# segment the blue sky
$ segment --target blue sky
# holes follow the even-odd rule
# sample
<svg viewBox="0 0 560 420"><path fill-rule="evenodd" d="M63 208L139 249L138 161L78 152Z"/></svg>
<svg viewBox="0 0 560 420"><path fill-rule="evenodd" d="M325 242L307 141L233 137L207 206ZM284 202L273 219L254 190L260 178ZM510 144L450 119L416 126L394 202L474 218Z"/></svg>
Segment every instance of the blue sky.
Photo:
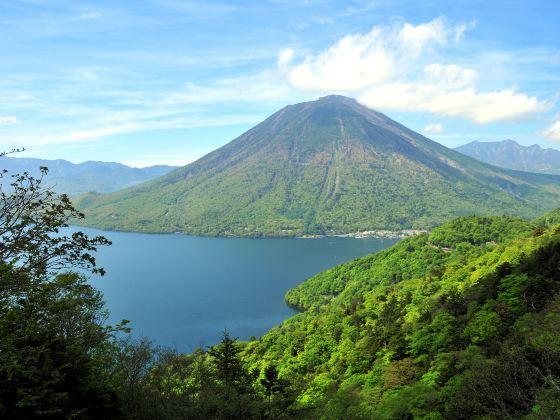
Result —
<svg viewBox="0 0 560 420"><path fill-rule="evenodd" d="M185 164L224 144L285 105L318 98L331 93L346 94L449 147L475 140L489 141L511 138L525 145L536 143L548 147L560 148L560 1L412 1L402 0L354 1L302 0L220 1L141 0L117 1L12 0L0 2L0 151L25 146L24 155L52 159L117 161L139 167L158 163Z"/></svg>

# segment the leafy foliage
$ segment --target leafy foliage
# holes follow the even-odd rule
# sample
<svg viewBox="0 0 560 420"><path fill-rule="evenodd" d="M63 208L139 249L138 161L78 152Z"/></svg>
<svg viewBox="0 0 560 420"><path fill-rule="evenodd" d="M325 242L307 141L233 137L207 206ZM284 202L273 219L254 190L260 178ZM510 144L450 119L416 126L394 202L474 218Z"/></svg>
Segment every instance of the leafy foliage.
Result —
<svg viewBox="0 0 560 420"><path fill-rule="evenodd" d="M128 332L125 321L114 328L105 324L107 315L101 294L88 284L85 275L63 269L78 269L103 274L103 269L98 267L92 254L97 246L111 243L102 237L90 238L80 232L67 237L59 229L68 226L69 219L84 216L74 208L66 195L57 195L42 185L43 179L24 174L12 176L11 193L0 191L0 337L0 417L5 418L197 418L286 418L293 393L288 393L289 384L279 378L276 371L270 368L260 371L249 371L241 358L242 347L225 332L223 342L206 352L200 350L191 355L179 355L170 350L155 347L146 339L137 342L121 334ZM0 180L7 176L3 171Z"/></svg>
<svg viewBox="0 0 560 420"><path fill-rule="evenodd" d="M493 418L556 418L559 413L556 400L560 383L560 354L558 344L560 285L560 224L537 230L538 224L509 217L473 217L459 218L426 234L404 240L387 250L355 260L319 274L287 293L287 301L304 309L302 313L284 322L257 341L249 343L244 355L250 366L261 366L269 361L275 363L280 374L305 385L296 402L312 418L327 418L332 411L342 418Z"/></svg>
<svg viewBox="0 0 560 420"><path fill-rule="evenodd" d="M66 236L60 233L60 228L66 227L71 218L84 216L74 209L67 196L58 196L41 185L42 179L23 174L11 176L11 194L0 188L0 337L0 417L13 418L35 418L39 416L46 418L75 417L90 418L116 415L119 411L116 402L116 394L106 367L106 350L114 329L103 326L105 315L101 295L89 285L83 275L60 271L66 267L103 274L103 270L97 266L91 253L98 246L110 243L103 237L90 238L81 233ZM1 171L0 181L6 180L7 172ZM41 168L42 174L46 174L47 168Z"/></svg>
<svg viewBox="0 0 560 420"><path fill-rule="evenodd" d="M560 224L560 208L558 208L541 216L536 219L536 223L542 226L549 226L557 224Z"/></svg>
<svg viewBox="0 0 560 420"><path fill-rule="evenodd" d="M304 310L257 340L242 344L225 332L221 343L206 351L201 348L188 356L154 346L148 339L117 338L116 331L127 331L123 324L114 329L104 325L105 313L101 295L78 273L61 271L62 266L101 271L90 253L97 246L108 242L103 238L65 237L57 230L78 214L65 196L58 197L43 189L39 180L25 174L15 177L13 195L4 194L0 217L3 243L0 266L0 412L2 418L103 418L174 419L209 418L222 419L303 418L396 419L400 418L445 419L559 418L560 410L560 224L555 224L556 211L532 223L513 217L461 217L426 234L401 241L389 249L350 262L321 273L287 293L286 301Z"/></svg>
<svg viewBox="0 0 560 420"><path fill-rule="evenodd" d="M178 354L172 351L155 347L146 339L135 341L128 339L120 343L117 349L117 387L120 391L120 404L126 417L139 418L184 419L199 418L232 419L292 418L290 407L294 398L294 393L290 391L291 384L283 379L279 378L278 373L271 364L261 371L249 371L241 358L242 345L236 339L232 339L226 331L221 342L207 351L200 349L189 355Z"/></svg>
<svg viewBox="0 0 560 420"><path fill-rule="evenodd" d="M25 272L35 276L42 276L66 268L80 268L103 274L103 270L96 267L94 258L91 253L100 245L109 245L110 241L100 236L91 239L79 231L69 236L59 234L61 228L68 227L69 220L85 218L83 214L75 209L67 195L58 195L42 186L43 178L49 171L43 166L40 178L35 178L27 173L11 175L10 192L5 191L4 181L8 175L6 170L0 171L0 263L17 267L18 272Z"/></svg>
<svg viewBox="0 0 560 420"><path fill-rule="evenodd" d="M3 288L0 297L0 380L0 416L7 418L33 418L39 416L47 418L74 417L94 417L114 415L119 411L116 402L116 394L105 366L103 353L112 330L101 326L104 319L103 304L100 294L85 282L84 278L76 274L62 274L47 283L27 281L24 289L15 295ZM4 272L2 277L3 283L8 274ZM11 276L20 275L12 272Z"/></svg>

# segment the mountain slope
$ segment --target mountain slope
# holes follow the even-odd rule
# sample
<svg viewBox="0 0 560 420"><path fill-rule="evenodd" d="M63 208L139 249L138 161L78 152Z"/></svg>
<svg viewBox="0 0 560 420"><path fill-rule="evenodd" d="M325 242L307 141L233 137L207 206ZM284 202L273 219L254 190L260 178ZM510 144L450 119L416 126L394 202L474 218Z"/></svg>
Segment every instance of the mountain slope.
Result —
<svg viewBox="0 0 560 420"><path fill-rule="evenodd" d="M475 141L455 148L455 150L481 161L504 168L539 173L560 174L560 151L555 149L547 148L545 149L536 144L528 147L523 146L512 140L505 140L496 142L481 142Z"/></svg>
<svg viewBox="0 0 560 420"><path fill-rule="evenodd" d="M133 168L119 163L88 161L77 165L64 160L49 160L30 158L21 158L2 156L0 160L0 168L8 170L11 174L26 171L35 176L40 174L39 168L43 166L48 168L49 172L45 179L45 185L50 186L59 193L78 194L91 191L106 192L116 191L160 176L172 171L175 167L159 165L143 168Z"/></svg>
<svg viewBox="0 0 560 420"><path fill-rule="evenodd" d="M281 377L298 384L296 408L307 418L450 419L558 418L560 414L560 267L560 224L547 227L511 217L471 217L457 219L426 234L404 240L388 249L333 268L310 279L287 294L287 301L307 309L246 346L245 357L248 368L257 370L271 363L277 367Z"/></svg>
<svg viewBox="0 0 560 420"><path fill-rule="evenodd" d="M374 229L427 228L462 214L488 214L508 212L524 216L531 216L556 206L560 197L560 178L499 169L472 159L421 136L382 114L361 106L354 100L339 96L329 96L318 100L286 107L231 142L191 164L150 182L113 194L84 196L76 203L88 215L87 224L108 229L161 232L181 232L204 235L297 235L307 233L349 232Z"/></svg>

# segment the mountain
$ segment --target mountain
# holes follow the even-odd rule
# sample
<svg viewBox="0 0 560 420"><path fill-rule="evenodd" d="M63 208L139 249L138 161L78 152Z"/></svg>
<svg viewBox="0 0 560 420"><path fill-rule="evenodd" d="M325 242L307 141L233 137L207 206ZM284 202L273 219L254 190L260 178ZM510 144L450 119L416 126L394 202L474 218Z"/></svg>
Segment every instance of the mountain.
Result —
<svg viewBox="0 0 560 420"><path fill-rule="evenodd" d="M171 166L159 165L142 168L134 168L117 163L89 161L78 164L74 164L65 160L47 160L31 158L19 158L4 156L0 158L0 168L8 170L12 174L26 171L35 176L40 174L39 168L43 166L50 170L45 178L45 185L52 186L54 190L60 193L77 194L93 191L102 192L113 192L163 175L177 168Z"/></svg>
<svg viewBox="0 0 560 420"><path fill-rule="evenodd" d="M490 164L501 167L517 170L539 173L560 174L560 151L555 149L547 148L542 148L536 144L527 147L523 146L512 140L505 140L496 142L481 142L475 141L455 148L455 150L469 156Z"/></svg>
<svg viewBox="0 0 560 420"><path fill-rule="evenodd" d="M328 96L318 100L285 107L231 142L196 161L157 179L111 194L88 194L76 201L77 206L86 213L88 225L109 229L154 232L180 232L199 235L291 236L304 234L339 233L380 229L429 228L459 215L509 213L528 217L557 206L560 200L560 177L511 171L491 166L449 149L358 103L352 99L340 96Z"/></svg>
<svg viewBox="0 0 560 420"><path fill-rule="evenodd" d="M244 356L248 369L256 371L272 363L282 377L298 384L295 408L305 418L408 419L551 419L560 417L560 264L560 225L542 225L511 217L486 217L470 216L459 218L430 232L401 241L389 249L346 263L319 274L293 289L285 296L288 303L302 307L303 312L285 321L245 347ZM553 215L546 215L541 220L554 220Z"/></svg>

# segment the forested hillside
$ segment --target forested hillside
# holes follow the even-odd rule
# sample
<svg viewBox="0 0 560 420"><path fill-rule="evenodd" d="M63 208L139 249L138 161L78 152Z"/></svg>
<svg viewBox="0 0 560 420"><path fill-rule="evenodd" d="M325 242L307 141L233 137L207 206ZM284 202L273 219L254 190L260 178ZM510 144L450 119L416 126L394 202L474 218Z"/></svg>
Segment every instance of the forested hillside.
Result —
<svg viewBox="0 0 560 420"><path fill-rule="evenodd" d="M560 225L547 227L508 217L464 217L421 236L404 240L389 249L328 270L290 291L286 297L287 302L306 309L246 347L245 356L250 366L277 364L280 376L304 385L294 405L310 418L370 418L389 419L412 418L448 419L473 418L558 418L560 393Z"/></svg>
<svg viewBox="0 0 560 420"><path fill-rule="evenodd" d="M113 327L105 325L106 313L101 296L80 273L87 271L103 273L92 255L98 246L110 244L104 237L89 238L79 231L69 236L59 235L59 228L80 217L67 196L58 196L41 187L41 180L24 174L12 177L12 195L1 192L0 225L0 418L37 418L240 419L404 419L502 419L506 418L545 419L560 418L560 211L551 212L532 222L512 217L460 217L423 235L405 239L388 249L333 268L314 277L287 293L285 301L304 310L259 338L242 344L225 332L221 344L185 355L153 345L148 339L132 340L125 322Z"/></svg>
<svg viewBox="0 0 560 420"><path fill-rule="evenodd" d="M340 96L328 96L315 101L287 106L226 145L192 163L158 179L112 194L89 194L78 199L75 204L89 216L82 223L105 229L152 232L179 232L199 235L278 236L293 236L305 234L346 233L381 229L432 228L458 216L470 214L491 215L507 213L524 217L534 217L557 206L560 195L560 176L524 173L494 167L447 148L407 128L383 114L367 108L352 99Z"/></svg>

